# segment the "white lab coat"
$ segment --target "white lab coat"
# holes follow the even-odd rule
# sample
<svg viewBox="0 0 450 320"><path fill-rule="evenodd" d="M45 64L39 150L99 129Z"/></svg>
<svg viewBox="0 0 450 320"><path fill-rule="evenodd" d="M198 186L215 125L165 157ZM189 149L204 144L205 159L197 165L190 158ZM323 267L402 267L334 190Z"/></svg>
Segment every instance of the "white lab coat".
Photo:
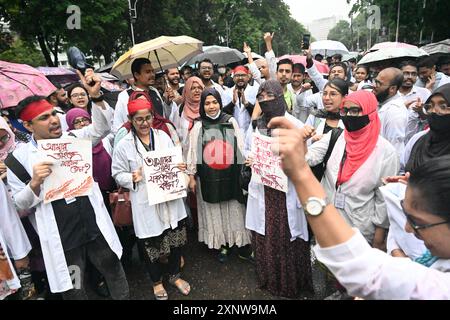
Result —
<svg viewBox="0 0 450 320"><path fill-rule="evenodd" d="M366 238L368 242L372 243L376 226L388 229L389 225L388 222L387 211L384 199L379 189L382 184L382 178L395 175L397 174L399 167L399 160L395 150L390 143L380 136L376 146L372 153L362 166L356 171L350 179L336 190L336 186L341 164L346 146L345 134L342 134L337 141L330 157L328 161L326 171L322 180L322 184L326 191L329 203L335 204L336 198L337 191L345 195L345 209L337 209L350 225L359 229ZM309 149L306 158L308 164L312 167L322 163L328 148L331 136L331 131L319 141L313 144Z"/></svg>
<svg viewBox="0 0 450 320"><path fill-rule="evenodd" d="M307 120L305 124L313 127L316 129L316 134L319 135L323 135L326 123L326 119L320 118L315 117L317 116L311 115L310 115ZM339 128L344 129L345 129L345 127L342 121L340 120L339 119L338 126ZM311 140L308 141L311 142Z"/></svg>
<svg viewBox="0 0 450 320"><path fill-rule="evenodd" d="M144 180L134 185L132 179L132 172L137 170L143 166L143 160L137 151L133 134L130 132L127 136L120 141L114 151L112 167L112 174L117 183L121 186L130 190L130 199L132 207L133 217L133 223L136 235L140 239L145 239L161 235L164 231L170 228L174 229L178 227L178 222L188 217L184 205L183 200L179 199L151 206L148 203L148 197L147 188ZM158 130L154 130L155 150L163 150L175 147L172 140L165 132ZM141 155L147 152L137 138L138 149Z"/></svg>
<svg viewBox="0 0 450 320"><path fill-rule="evenodd" d="M390 254L397 249L401 249L407 256L413 260L422 256L427 250L423 241L415 237L413 233L406 233L405 228L407 221L406 217L401 207L400 201L405 198L406 189L406 185L399 183L392 183L380 188L380 190L385 198L387 209L390 225L387 240L387 253Z"/></svg>
<svg viewBox="0 0 450 320"><path fill-rule="evenodd" d="M308 108L310 114L311 113L315 110L325 109L323 102L323 94L322 92L318 92L316 93L311 95L306 98L306 108Z"/></svg>
<svg viewBox="0 0 450 320"><path fill-rule="evenodd" d="M405 147L404 151L401 157L400 158L400 173L402 174L406 173L405 170L410 158L412 150L419 139L425 135L429 132L429 130L425 130L418 133L413 136L409 141Z"/></svg>
<svg viewBox="0 0 450 320"><path fill-rule="evenodd" d="M54 293L64 292L73 289L72 281L69 272L62 245L60 236L53 209L51 204L44 204L43 199L43 193L36 197L29 184L25 186L9 169L7 175L9 184L12 190L14 201L19 210L27 210L31 208L35 208L35 213L30 216L30 220L37 231L39 236L46 270L51 290ZM91 195L89 195L89 199L96 215L96 222L101 232L109 246L120 260L122 253L122 247L108 212L104 204L102 195L97 183L94 183ZM109 110L103 110L94 104L92 110L93 124L78 130L70 131L77 137L83 139L91 139L94 146L105 136L110 132L110 126L111 114ZM14 151L14 155L25 168L32 177L33 165L40 162L42 158L33 142L22 145ZM62 137L67 138L71 138L65 131Z"/></svg>
<svg viewBox="0 0 450 320"><path fill-rule="evenodd" d="M32 248L22 224L6 187L2 180L0 178L0 243L6 255L11 270L14 276L12 280L8 280L7 283L8 287L13 290L21 287L20 283L10 259L19 260L25 258L31 250Z"/></svg>
<svg viewBox="0 0 450 320"><path fill-rule="evenodd" d="M239 127L242 132L242 135L245 135L251 122L251 116L243 104L239 105L239 101L237 101L234 110L233 115L234 119L238 122ZM259 85L255 84L255 86L247 85L244 93L246 101L254 105L256 104L256 97L259 89ZM235 86L229 90L225 92L224 97L223 106L227 106L228 104L232 103L233 99L234 92Z"/></svg>
<svg viewBox="0 0 450 320"><path fill-rule="evenodd" d="M295 98L295 102L293 111L292 115L296 118L305 123L310 113L310 109L306 107L307 103L306 102L307 98L313 95L313 93L311 89L308 90L303 92L299 92L302 90L295 92L292 86L292 84L288 84L288 90L289 90L294 94Z"/></svg>
<svg viewBox="0 0 450 320"><path fill-rule="evenodd" d="M265 236L265 206L264 185L251 181L249 185L246 219L246 228L256 232L261 235ZM300 201L298 198L295 187L290 179L288 181L288 192L286 196L286 202L288 217L288 222L290 229L291 237L291 241L295 241L298 237L305 241L309 241L309 237L306 218ZM247 158L251 153L251 144L253 132L252 127L250 127L247 133L245 144L245 154ZM297 127L299 128L303 127L303 123L288 113L284 116Z"/></svg>
<svg viewBox="0 0 450 320"><path fill-rule="evenodd" d="M311 68L307 69L307 72L309 76L314 82L316 86L320 92L323 92L324 89L329 80L325 79L324 79L323 75L319 72L315 64Z"/></svg>
<svg viewBox="0 0 450 320"><path fill-rule="evenodd" d="M436 72L435 77L436 75L436 80L435 84L432 89L433 94L439 87L440 87L448 83L450 83L450 77L445 75L445 74L440 72ZM427 87L426 86L426 85L419 77L416 83L416 86L423 88Z"/></svg>
<svg viewBox="0 0 450 320"><path fill-rule="evenodd" d="M383 103L381 107L378 111L379 117L381 121L382 126L381 131L381 136L387 140L393 145L396 150L399 157L401 157L405 147L406 141L406 135L408 120L408 111L405 106L403 99L399 94L397 94Z"/></svg>
<svg viewBox="0 0 450 320"><path fill-rule="evenodd" d="M408 110L408 122L406 134L406 143L417 133L420 131L423 126L424 121L419 118L419 114L412 109L417 103L413 103ZM419 97L424 104L432 94L428 89L415 86L414 85L410 92L406 94L402 94L399 90L399 95L402 97L404 102L407 103L412 101L416 101Z"/></svg>
<svg viewBox="0 0 450 320"><path fill-rule="evenodd" d="M350 295L366 299L381 300L450 300L450 260L439 259L429 268L412 261L407 258L394 258L379 250L371 248L357 229L356 234L347 242L333 247L323 248L316 246L314 251L318 260L325 264L347 290Z"/></svg>

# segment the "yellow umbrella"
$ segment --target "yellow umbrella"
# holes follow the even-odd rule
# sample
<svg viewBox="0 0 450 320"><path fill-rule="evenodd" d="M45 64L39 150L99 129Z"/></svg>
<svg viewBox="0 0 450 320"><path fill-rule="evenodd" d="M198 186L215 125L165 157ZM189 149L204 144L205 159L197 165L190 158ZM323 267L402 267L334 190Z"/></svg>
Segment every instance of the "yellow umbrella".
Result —
<svg viewBox="0 0 450 320"><path fill-rule="evenodd" d="M162 36L155 39L138 44L134 46L117 60L110 73L119 78L124 79L132 78L131 66L134 60L138 58L148 58L156 68L158 66L163 70L180 66L186 61L202 52L203 42L194 38L187 36L178 36L176 37Z"/></svg>

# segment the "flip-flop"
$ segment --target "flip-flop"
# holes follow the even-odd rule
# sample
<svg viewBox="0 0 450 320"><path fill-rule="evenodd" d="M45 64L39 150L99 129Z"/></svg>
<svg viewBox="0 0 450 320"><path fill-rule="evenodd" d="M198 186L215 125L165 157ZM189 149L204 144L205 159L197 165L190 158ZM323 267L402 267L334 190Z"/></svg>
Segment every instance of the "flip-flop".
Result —
<svg viewBox="0 0 450 320"><path fill-rule="evenodd" d="M177 279L173 281L170 281L170 284L177 288L180 293L185 296L188 296L191 290L190 284L186 281L180 278ZM178 281L179 284L175 283Z"/></svg>
<svg viewBox="0 0 450 320"><path fill-rule="evenodd" d="M167 292L164 288L155 292L154 290L154 295L156 300L164 301L168 300L168 296Z"/></svg>

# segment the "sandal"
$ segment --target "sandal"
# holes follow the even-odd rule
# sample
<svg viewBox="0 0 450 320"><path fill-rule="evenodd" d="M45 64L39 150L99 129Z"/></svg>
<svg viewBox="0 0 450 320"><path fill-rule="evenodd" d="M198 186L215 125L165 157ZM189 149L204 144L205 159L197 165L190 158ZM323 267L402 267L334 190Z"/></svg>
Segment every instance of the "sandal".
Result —
<svg viewBox="0 0 450 320"><path fill-rule="evenodd" d="M155 288L156 286L153 287L155 299L160 301L164 301L168 300L168 295L166 290L165 290L163 286L161 290L155 291Z"/></svg>
<svg viewBox="0 0 450 320"><path fill-rule="evenodd" d="M169 283L173 286L177 288L180 293L185 296L188 296L191 290L190 284L186 281L178 277L177 278L169 279Z"/></svg>

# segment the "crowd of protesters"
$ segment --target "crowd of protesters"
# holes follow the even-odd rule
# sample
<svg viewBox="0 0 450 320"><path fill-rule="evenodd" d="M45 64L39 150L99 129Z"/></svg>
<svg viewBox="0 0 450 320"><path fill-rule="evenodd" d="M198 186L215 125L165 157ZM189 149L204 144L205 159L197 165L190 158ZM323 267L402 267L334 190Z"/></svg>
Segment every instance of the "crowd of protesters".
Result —
<svg viewBox="0 0 450 320"><path fill-rule="evenodd" d="M97 293L115 299L129 299L130 293L125 270L135 244L152 282L148 284L157 300L168 300L163 264L168 264L168 283L188 297L192 288L182 273L184 263L196 264L183 251L189 230L195 230L198 241L205 244L221 263L226 263L235 246L239 257L255 265L257 284L275 296L294 298L305 292L313 293L312 254L334 274L336 287L341 296L382 299L419 299L450 298L450 196L450 78L445 63L439 73L434 59L407 60L373 74L369 67L334 56L330 58L328 76L317 71L310 49L305 51L306 65L294 64L289 58L277 61L271 46L275 35L268 33L264 36L267 49L265 59L252 60L250 46L243 44L250 63L232 68L216 65L206 58L194 67L172 68L158 74L149 59L139 58L132 62L132 79L113 105L107 102L100 88L101 78L90 69L84 74L78 72L81 81L65 89L59 86L50 97L30 96L11 109L3 111L0 120L0 257L0 298L32 299L37 297L71 299L87 299L83 278L88 274ZM43 203L42 184L51 175L53 163L42 161L37 150L38 141L63 137L92 140L94 186L91 195ZM176 166L186 174L188 197L150 206L142 168L145 152L166 150L175 147L182 147L183 161ZM252 139L256 134L277 137L274 150L281 155L283 168L288 176L288 192L283 192L258 183L249 177L254 161ZM132 212L133 226L117 227L112 223L109 194L120 188L128 189ZM230 163L218 163L205 156L212 144L217 150L232 146ZM78 265L81 282L77 287L73 282L70 268Z"/></svg>

